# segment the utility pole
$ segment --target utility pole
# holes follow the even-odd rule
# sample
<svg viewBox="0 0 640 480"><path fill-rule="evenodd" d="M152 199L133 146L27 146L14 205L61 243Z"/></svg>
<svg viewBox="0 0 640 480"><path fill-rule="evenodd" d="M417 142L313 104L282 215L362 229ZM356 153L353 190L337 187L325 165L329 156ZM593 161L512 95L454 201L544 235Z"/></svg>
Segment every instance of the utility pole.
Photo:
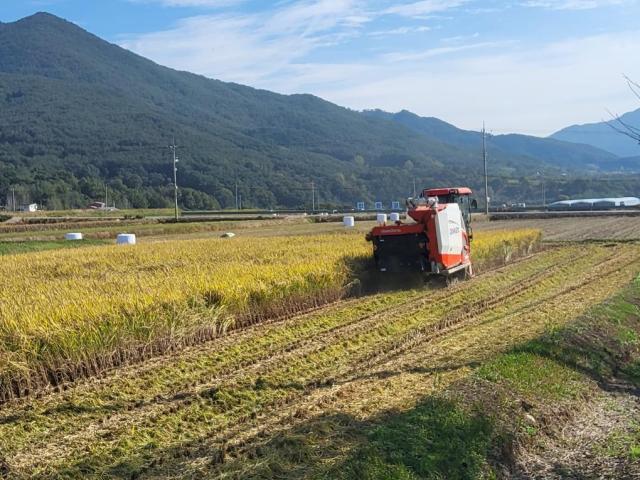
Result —
<svg viewBox="0 0 640 480"><path fill-rule="evenodd" d="M489 213L489 203L490 201L488 189L488 184L487 161L486 136L485 124L483 123L482 137L483 153L484 172L485 192L485 212L487 216Z"/></svg>
<svg viewBox="0 0 640 480"><path fill-rule="evenodd" d="M315 210L315 188L314 181L311 181L312 202L312 214Z"/></svg>
<svg viewBox="0 0 640 480"><path fill-rule="evenodd" d="M176 154L177 145L175 143L175 136L170 147L172 151L173 162L174 194L174 213L175 221L177 222L179 217L178 204L178 196L177 173L177 164L179 160Z"/></svg>
<svg viewBox="0 0 640 480"><path fill-rule="evenodd" d="M12 187L12 209L14 213L16 210L15 193L15 187Z"/></svg>
<svg viewBox="0 0 640 480"><path fill-rule="evenodd" d="M544 209L546 206L546 188L545 181L544 177L542 173L538 171L536 175L540 177L542 190L542 205Z"/></svg>
<svg viewBox="0 0 640 480"><path fill-rule="evenodd" d="M105 183L105 209L108 209L108 187Z"/></svg>
<svg viewBox="0 0 640 480"><path fill-rule="evenodd" d="M235 205L236 211L239 210L239 206L238 187L238 183L236 178L235 187Z"/></svg>
<svg viewBox="0 0 640 480"><path fill-rule="evenodd" d="M413 181L413 198L415 199L417 194L416 189L416 180L414 176Z"/></svg>

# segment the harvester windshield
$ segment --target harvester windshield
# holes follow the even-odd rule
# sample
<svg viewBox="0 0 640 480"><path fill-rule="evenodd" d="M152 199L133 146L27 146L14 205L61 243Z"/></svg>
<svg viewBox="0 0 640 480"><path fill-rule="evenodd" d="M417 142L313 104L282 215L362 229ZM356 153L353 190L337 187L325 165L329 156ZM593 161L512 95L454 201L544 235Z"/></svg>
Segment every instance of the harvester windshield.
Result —
<svg viewBox="0 0 640 480"><path fill-rule="evenodd" d="M469 237L472 238L471 221L471 201L470 196L472 193L471 189L464 187L458 188L448 188L426 189L422 191L421 196L426 198L431 197L438 197L438 203L450 204L455 202L459 205Z"/></svg>

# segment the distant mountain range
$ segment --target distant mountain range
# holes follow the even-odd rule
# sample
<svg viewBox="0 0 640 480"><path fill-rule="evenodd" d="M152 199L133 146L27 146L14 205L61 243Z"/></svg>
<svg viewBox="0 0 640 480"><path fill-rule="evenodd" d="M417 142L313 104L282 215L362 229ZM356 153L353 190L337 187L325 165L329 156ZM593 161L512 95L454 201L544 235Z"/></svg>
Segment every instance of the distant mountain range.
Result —
<svg viewBox="0 0 640 480"><path fill-rule="evenodd" d="M516 134L488 136L487 147L491 154L491 158L501 163L517 157L524 158L532 158L561 169L569 171L576 170L589 170L614 171L630 166L621 164L617 155L586 144L576 144L558 140L553 138L545 138ZM462 130L437 118L429 117L420 117L408 111L404 111L394 114L376 110L364 112L371 116L395 121L428 138L469 149L478 149L481 141L481 132ZM631 165L635 168L640 167L640 163Z"/></svg>
<svg viewBox="0 0 640 480"><path fill-rule="evenodd" d="M170 206L172 197L172 168L168 144L174 136L179 145L180 204L186 208L234 207L236 185L246 207L310 206L312 181L324 204L350 204L361 201L400 199L410 193L414 178L427 185L468 184L474 188L482 186L481 134L460 129L434 118L423 118L405 111L395 114L378 111L355 112L310 95L281 95L166 68L103 40L62 19L43 12L0 27L0 202L14 188L20 201L34 201L52 208L79 207L104 195L105 183L118 207ZM558 179L555 196L562 197L587 190L593 194L626 194L640 185L636 179L610 185L597 182L597 176L584 180L585 171L603 176L622 169L640 171L640 159L620 159L615 154L589 145L520 135L502 135L490 137L491 195L498 201L538 198L540 175Z"/></svg>
<svg viewBox="0 0 640 480"><path fill-rule="evenodd" d="M600 122L588 124L570 126L555 133L550 137L558 140L579 143L587 144L612 153L620 157L636 157L640 156L640 145L632 139L615 131L607 122ZM621 120L627 124L640 128L640 109L621 115ZM637 159L632 158L627 161L632 165L637 165ZM610 122L615 125L615 121Z"/></svg>

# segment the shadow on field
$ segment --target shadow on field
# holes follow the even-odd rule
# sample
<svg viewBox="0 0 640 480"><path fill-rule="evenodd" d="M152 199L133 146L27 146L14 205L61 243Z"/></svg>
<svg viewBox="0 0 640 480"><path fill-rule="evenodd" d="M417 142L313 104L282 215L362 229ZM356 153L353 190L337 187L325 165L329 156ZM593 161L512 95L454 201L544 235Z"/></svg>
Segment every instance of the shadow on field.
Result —
<svg viewBox="0 0 640 480"><path fill-rule="evenodd" d="M322 415L284 432L276 434L245 449L208 446L206 438L161 451L149 451L149 459L142 455L125 459L107 470L107 476L119 478L170 477L200 478L285 479L305 478L354 480L381 479L476 479L486 470L487 459L491 452L494 430L490 421L480 413L470 413L451 401L433 397L429 397L408 412L388 412L364 422L344 413ZM86 474L95 466L81 461L74 467ZM333 458L341 459L338 464L329 465L325 462Z"/></svg>
<svg viewBox="0 0 640 480"><path fill-rule="evenodd" d="M276 436L257 449L252 460L243 459L232 461L227 465L213 466L216 475L244 469L244 478L304 478L358 480L389 479L477 479L485 469L486 460L491 450L493 427L489 420L480 414L469 413L451 401L430 396L408 412L388 412L363 422L344 414L322 415L288 432ZM340 459L337 464L327 465L325 461L334 458Z"/></svg>
<svg viewBox="0 0 640 480"><path fill-rule="evenodd" d="M294 418L306 412L294 413L291 421L298 424L279 431L265 431L243 443L225 445L203 436L166 446L156 443L151 435L148 446L129 450L118 446L118 451L89 451L57 472L60 477L89 477L133 479L174 477L181 478L243 478L278 479L311 478L341 479L424 478L474 479L484 467L491 445L493 427L487 418L459 407L454 401L428 396L413 409L405 412L389 411L363 421L346 413L338 412L316 416L298 423ZM273 384L259 379L254 386L255 390L291 391L325 389L353 381L388 378L405 372L401 371L383 371L375 374L358 376L347 381L331 380L316 384ZM440 367L414 367L409 372L435 373L478 365L474 362ZM215 395L201 394L188 399L191 403L216 402ZM340 464L327 466L326 460L340 459ZM210 436L216 435L215 427L211 425ZM248 420L247 431L254 421Z"/></svg>
<svg viewBox="0 0 640 480"><path fill-rule="evenodd" d="M381 272L376 269L375 262L371 256L352 258L347 262L347 266L354 276L354 283L357 287L352 289L352 295L358 296L365 295L371 295L382 292L388 292L402 290L408 290L420 288L433 287L439 287L443 286L436 282L426 282L424 275L418 272L414 273L399 273Z"/></svg>
<svg viewBox="0 0 640 480"><path fill-rule="evenodd" d="M493 427L489 419L479 413L468 412L449 400L435 397L429 397L413 409L403 413L389 414L377 418L346 460L328 471L317 476L326 478L347 479L410 479L421 478L476 479L485 471L492 444Z"/></svg>
<svg viewBox="0 0 640 480"><path fill-rule="evenodd" d="M513 353L527 353L548 359L580 373L594 380L602 390L611 392L616 391L640 397L640 321L640 285L629 290L624 297L616 297L604 303L588 318L573 323L560 330L547 334L514 349Z"/></svg>

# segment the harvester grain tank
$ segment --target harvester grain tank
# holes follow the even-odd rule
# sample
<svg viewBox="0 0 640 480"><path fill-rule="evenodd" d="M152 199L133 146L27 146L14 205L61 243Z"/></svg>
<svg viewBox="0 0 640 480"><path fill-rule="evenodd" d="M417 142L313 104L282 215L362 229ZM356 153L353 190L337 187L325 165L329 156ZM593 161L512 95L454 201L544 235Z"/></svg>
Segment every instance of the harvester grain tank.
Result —
<svg viewBox="0 0 640 480"><path fill-rule="evenodd" d="M477 207L476 201L469 198L472 192L468 187L425 189L418 198L407 198L407 215L414 221L410 223L396 222L376 226L367 235L367 239L373 243L373 254L377 269L381 272L389 273L398 272L418 272L428 275L439 275L448 279L468 277L472 275L471 250L472 231L470 225L471 207Z"/></svg>

